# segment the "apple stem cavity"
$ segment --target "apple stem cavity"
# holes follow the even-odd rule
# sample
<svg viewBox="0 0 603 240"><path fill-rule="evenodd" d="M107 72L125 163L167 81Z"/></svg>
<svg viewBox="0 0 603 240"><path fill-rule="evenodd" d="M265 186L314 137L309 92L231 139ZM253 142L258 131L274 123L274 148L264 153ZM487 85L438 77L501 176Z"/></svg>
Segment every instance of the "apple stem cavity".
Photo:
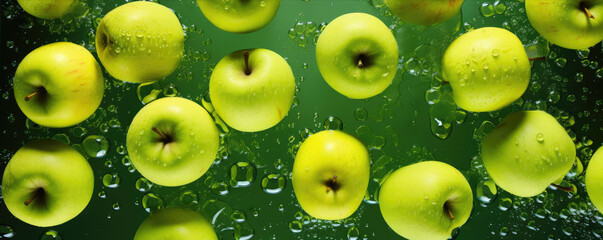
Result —
<svg viewBox="0 0 603 240"><path fill-rule="evenodd" d="M43 90L44 92L43 88L40 88L38 89L34 92L30 94L25 97L25 101L29 101L38 94L42 92Z"/></svg>
<svg viewBox="0 0 603 240"><path fill-rule="evenodd" d="M449 206L449 202L446 202L444 205L444 210L447 214L449 216L450 220L454 220L454 216L451 211Z"/></svg>
<svg viewBox="0 0 603 240"><path fill-rule="evenodd" d="M244 70L245 74L249 76L250 74L251 76L251 70L249 66L249 53L248 51L244 51L243 53L245 65L245 69Z"/></svg>
<svg viewBox="0 0 603 240"><path fill-rule="evenodd" d="M166 135L160 131L155 127L154 127L151 129L161 137L161 141L165 144L170 143L172 140L170 136Z"/></svg>
<svg viewBox="0 0 603 240"><path fill-rule="evenodd" d="M553 183L550 185L556 188L565 192L572 192L574 191L573 187L564 187Z"/></svg>
<svg viewBox="0 0 603 240"><path fill-rule="evenodd" d="M336 191L340 187L338 183L337 182L337 177L336 175L331 179L326 181L325 184L327 187L326 186L326 191L328 194L331 190Z"/></svg>
<svg viewBox="0 0 603 240"><path fill-rule="evenodd" d="M33 196L29 199L24 202L25 205L28 206L36 199L42 196L45 192L43 188L39 188L37 189L36 189Z"/></svg>
<svg viewBox="0 0 603 240"><path fill-rule="evenodd" d="M583 1L580 4L580 6L584 11L586 14L588 18L593 19L595 18L589 10L589 6L587 6L587 3Z"/></svg>

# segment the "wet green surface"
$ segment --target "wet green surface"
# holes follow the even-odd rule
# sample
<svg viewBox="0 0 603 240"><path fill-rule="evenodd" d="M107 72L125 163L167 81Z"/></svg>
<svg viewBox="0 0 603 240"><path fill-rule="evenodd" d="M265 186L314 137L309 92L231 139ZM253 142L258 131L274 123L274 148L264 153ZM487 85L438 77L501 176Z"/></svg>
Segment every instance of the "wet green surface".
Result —
<svg viewBox="0 0 603 240"><path fill-rule="evenodd" d="M34 48L56 41L69 41L83 45L94 53L94 35L97 21L109 11L126 1L84 1L75 7L71 17L50 21L36 19L23 12L14 0L2 0L0 54L2 65L0 87L0 170L3 170L13 153L32 138L52 138L67 142L88 157L96 178L93 198L86 209L75 219L56 227L40 228L30 226L13 217L4 204L0 204L0 237L12 229L15 239L38 239L48 231L56 231L64 239L131 239L139 225L151 211L168 206L180 206L195 209L214 221L214 228L223 239L321 239L401 239L384 223L375 200L378 183L387 173L405 165L424 160L436 160L448 163L461 170L470 182L475 196L472 216L460 230L457 239L600 239L603 232L603 217L589 201L585 191L583 175L566 177L566 183L577 186L577 194L550 189L534 198L518 198L492 186L479 157L479 143L508 113L522 109L541 109L551 113L568 129L578 148L578 156L586 166L591 154L603 141L603 96L601 62L602 54L601 43L588 52L568 50L546 44L529 24L521 2L509 0L494 1L468 0L463 5L462 14L434 27L421 27L401 23L384 8L380 0L283 0L275 19L265 28L251 34L235 34L222 31L210 24L192 0L164 0L159 3L173 9L187 30L186 55L177 71L158 83L144 86L117 81L106 73L105 95L101 106L91 118L77 126L61 129L52 129L35 126L19 110L13 96L12 79L19 61ZM129 124L144 102L156 97L177 95L201 103L206 96L211 69L222 57L235 50L259 47L271 49L286 58L293 70L297 85L296 100L287 117L275 127L259 133L242 133L232 129L224 135L221 150L215 164L201 179L183 187L170 188L150 185L130 164L125 147L125 136ZM546 61L534 61L530 86L521 100L500 111L476 114L457 109L451 98L449 86L441 84L439 65L441 54L453 39L471 29L486 26L504 27L515 33L525 45L532 45L540 51L528 51L530 57L548 56ZM304 136L325 129L342 129L359 137L371 150L371 180L365 201L352 217L341 221L322 221L311 218L299 207L293 193L290 176L295 152ZM331 89L322 78L315 63L314 44L323 23L349 12L365 12L375 15L392 28L400 48L399 70L391 86L383 93L367 100L350 100Z"/></svg>

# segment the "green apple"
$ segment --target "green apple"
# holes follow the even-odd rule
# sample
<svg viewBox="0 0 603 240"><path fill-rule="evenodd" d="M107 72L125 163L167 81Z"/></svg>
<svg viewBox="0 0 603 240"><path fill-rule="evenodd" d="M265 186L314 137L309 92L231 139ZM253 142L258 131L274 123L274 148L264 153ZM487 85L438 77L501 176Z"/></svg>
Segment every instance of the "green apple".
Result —
<svg viewBox="0 0 603 240"><path fill-rule="evenodd" d="M289 65L278 53L265 49L247 49L233 52L221 59L215 67L210 78L209 86L210 98L215 110L225 123L231 127L240 131L249 132L261 131L272 127L283 119L292 105L295 92L295 82L293 73Z"/></svg>
<svg viewBox="0 0 603 240"><path fill-rule="evenodd" d="M144 107L136 114L128 130L126 143L130 158L136 169L146 178L154 183L165 186L181 186L192 182L198 179L210 168L217 154L219 143L219 134L214 122L206 110L196 103L187 99L176 97L169 97L155 100Z"/></svg>
<svg viewBox="0 0 603 240"><path fill-rule="evenodd" d="M454 100L458 106L468 111L483 112L498 110L512 103L521 97L527 88L531 75L531 67L527 55L521 42L513 33L501 28L485 27L464 34L452 42L443 55L442 66L443 77L452 87Z"/></svg>
<svg viewBox="0 0 603 240"><path fill-rule="evenodd" d="M586 173L585 181L586 189L591 201L599 211L599 212L603 213L603 147L600 147L595 153L592 157L589 163Z"/></svg>
<svg viewBox="0 0 603 240"><path fill-rule="evenodd" d="M55 19L60 17L67 13L71 6L74 0L17 0L20 6L28 13L38 18L47 19Z"/></svg>
<svg viewBox="0 0 603 240"><path fill-rule="evenodd" d="M226 1L222 0L197 0L198 5L205 16L209 21L217 27L225 31L237 33L246 33L258 30L267 25L273 19L276 14L280 4L280 0L230 0Z"/></svg>
<svg viewBox="0 0 603 240"><path fill-rule="evenodd" d="M292 181L294 192L301 207L311 216L319 219L334 220L343 219L352 215L361 203L368 186L370 165L369 155L366 146L352 135L339 131L326 130L312 135L305 140L300 147L295 158L292 174Z"/></svg>
<svg viewBox="0 0 603 240"><path fill-rule="evenodd" d="M494 130L487 135L481 145L481 155L485 167L494 182L503 189L514 195L522 197L531 197L542 193L549 185L567 174L576 160L576 150L573 142L565 130L554 117L543 111L522 111L509 114Z"/></svg>
<svg viewBox="0 0 603 240"><path fill-rule="evenodd" d="M9 211L17 218L29 224L41 227L46 227L58 225L73 219L87 206L92 196L94 185L94 178L92 169L86 159L75 149L63 143L53 140L33 140L18 150L7 164L2 179L2 193L4 201Z"/></svg>
<svg viewBox="0 0 603 240"><path fill-rule="evenodd" d="M29 53L20 63L14 76L14 96L19 107L28 118L39 125L58 128L72 126L83 121L93 114L100 104L104 93L104 81L100 67L90 52L81 46L67 42L58 42L42 46Z"/></svg>
<svg viewBox="0 0 603 240"><path fill-rule="evenodd" d="M529 20L533 27L546 39L552 43L568 49L586 49L595 45L603 40L603 0L525 0L525 10Z"/></svg>
<svg viewBox="0 0 603 240"><path fill-rule="evenodd" d="M120 80L139 83L156 81L168 76L177 68L184 54L184 31L177 17L172 10L157 3L145 1L136 1L127 3L112 10L101 20L96 33L96 48L100 61L108 72L114 77Z"/></svg>
<svg viewBox="0 0 603 240"><path fill-rule="evenodd" d="M412 24L430 26L447 20L459 13L464 0L384 0L392 12L392 13L404 21Z"/></svg>
<svg viewBox="0 0 603 240"><path fill-rule="evenodd" d="M363 13L350 13L338 17L328 24L318 39L316 49L317 66L324 79L334 90L347 97L354 99L365 99L376 95L384 91L391 83L396 73L398 65L398 45L390 29L376 17Z"/></svg>
<svg viewBox="0 0 603 240"><path fill-rule="evenodd" d="M173 208L166 208L150 215L140 226L136 232L134 240L214 240L218 240L218 239L210 223L202 216L196 212L187 209Z"/></svg>
<svg viewBox="0 0 603 240"><path fill-rule="evenodd" d="M471 188L463 174L453 167L445 163L434 161L427 161L406 166L395 171L384 181L379 191L379 206L383 217L387 224L398 234L406 238L414 240L426 240L449 239L453 229L462 226L470 216L473 204L473 197Z"/></svg>

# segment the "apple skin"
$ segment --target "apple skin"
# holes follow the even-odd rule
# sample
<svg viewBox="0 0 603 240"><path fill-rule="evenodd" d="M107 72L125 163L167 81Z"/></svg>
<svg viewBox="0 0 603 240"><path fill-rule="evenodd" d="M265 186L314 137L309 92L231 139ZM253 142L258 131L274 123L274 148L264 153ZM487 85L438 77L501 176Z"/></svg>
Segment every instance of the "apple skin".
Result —
<svg viewBox="0 0 603 240"><path fill-rule="evenodd" d="M196 0L202 12L211 23L222 30L235 33L247 33L259 30L268 24L269 24L276 14L280 5L280 0L233 0L229 1L217 0Z"/></svg>
<svg viewBox="0 0 603 240"><path fill-rule="evenodd" d="M453 167L445 163L434 161L427 161L406 166L397 170L386 179L379 190L379 206L386 223L398 234L406 238L414 240L424 240L447 239L451 237L452 230L463 225L470 216L473 204L473 196L471 188L463 174ZM446 207L454 217L452 221Z"/></svg>
<svg viewBox="0 0 603 240"><path fill-rule="evenodd" d="M482 143L481 148L482 160L487 171L496 184L511 194L522 197L533 197L543 192L549 185L567 174L571 169L576 157L575 145L565 130L554 117L543 111L522 111L509 114L493 131L488 134Z"/></svg>
<svg viewBox="0 0 603 240"><path fill-rule="evenodd" d="M217 113L227 125L237 130L245 132L255 132L265 130L278 124L285 116L292 105L295 92L295 82L293 73L289 65L278 53L265 49L248 49L233 52L221 59L215 67L210 78L209 86L210 98ZM250 75L245 74L245 66L244 55L246 51L249 55L249 66L251 71Z"/></svg>
<svg viewBox="0 0 603 240"><path fill-rule="evenodd" d="M546 39L552 43L568 49L586 49L595 45L603 40L603 0L526 0L525 5L527 17L534 28ZM590 5L589 10L594 18L589 18L582 6L582 1L586 4Z"/></svg>
<svg viewBox="0 0 603 240"><path fill-rule="evenodd" d="M445 81L449 82L453 90L453 98L458 106L468 111L477 112L495 111L509 105L521 97L526 90L531 76L531 67L527 55L521 42L513 33L501 28L485 27L464 34L452 42L443 55L442 66L443 77Z"/></svg>
<svg viewBox="0 0 603 240"><path fill-rule="evenodd" d="M340 131L326 130L312 135L305 140L300 147L295 158L292 174L292 183L297 200L303 209L311 216L319 219L332 220L344 219L352 215L360 205L368 186L370 170L370 163L368 152L364 144L355 137ZM334 187L328 186L335 179Z"/></svg>
<svg viewBox="0 0 603 240"><path fill-rule="evenodd" d="M58 18L62 16L67 13L71 6L74 0L17 0L20 6L28 13L38 18L47 19L49 20Z"/></svg>
<svg viewBox="0 0 603 240"><path fill-rule="evenodd" d="M106 70L114 77L123 81L139 83L156 81L168 76L177 69L184 52L184 31L176 15L168 8L157 3L141 1L127 3L112 10L101 20L96 33L96 47L99 58Z"/></svg>
<svg viewBox="0 0 603 240"><path fill-rule="evenodd" d="M354 99L365 99L376 95L384 91L391 83L397 71L399 54L396 40L388 27L376 17L363 13L350 13L341 16L330 22L321 34L317 42L316 51L317 66L325 81L335 90L346 97ZM359 60L363 60L363 67L359 66Z"/></svg>
<svg viewBox="0 0 603 240"><path fill-rule="evenodd" d="M14 76L14 96L19 107L28 118L37 124L48 127L61 128L75 125L83 121L95 112L102 100L104 92L104 81L100 67L90 52L83 47L70 42L58 42L45 45L30 52L20 63ZM28 101L24 100L28 96L39 89L44 89Z"/></svg>
<svg viewBox="0 0 603 240"><path fill-rule="evenodd" d="M180 186L193 182L202 176L210 167L216 157L219 145L219 134L214 122L205 109L196 103L187 99L176 97L169 97L156 100L143 107L135 116L128 130L126 143L130 158L135 167L142 175L153 183L165 186ZM152 129L156 127L159 132L169 137L171 141L164 143L161 136Z"/></svg>
<svg viewBox="0 0 603 240"><path fill-rule="evenodd" d="M10 212L19 219L34 226L45 227L59 225L72 219L82 212L88 204L92 196L94 185L93 171L88 162L78 151L66 144L53 140L33 140L19 149L7 164L2 180L2 192L5 204ZM23 204L36 194L37 189L43 189L45 195L39 195L28 205Z"/></svg>
<svg viewBox="0 0 603 240"><path fill-rule="evenodd" d="M218 240L218 239L210 223L202 216L196 212L187 209L173 208L166 208L150 215L139 227L135 235L134 240L168 240Z"/></svg>
<svg viewBox="0 0 603 240"><path fill-rule="evenodd" d="M591 201L595 206L599 212L603 213L603 147L600 147L595 153L592 157L589 163L586 173L585 179L586 189L588 194Z"/></svg>
<svg viewBox="0 0 603 240"><path fill-rule="evenodd" d="M392 13L404 21L412 24L430 26L447 20L458 14L464 1L465 0L389 0L384 0L392 12Z"/></svg>

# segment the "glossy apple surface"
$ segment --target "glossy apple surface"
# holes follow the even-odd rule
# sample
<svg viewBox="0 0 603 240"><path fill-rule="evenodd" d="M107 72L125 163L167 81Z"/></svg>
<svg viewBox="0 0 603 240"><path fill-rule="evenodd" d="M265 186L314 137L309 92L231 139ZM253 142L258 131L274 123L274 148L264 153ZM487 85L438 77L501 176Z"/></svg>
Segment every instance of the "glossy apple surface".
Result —
<svg viewBox="0 0 603 240"><path fill-rule="evenodd" d="M458 106L468 111L477 112L495 111L509 105L521 97L527 88L531 75L531 67L527 55L521 42L513 33L501 28L485 27L468 32L453 41L444 53L442 64L443 77L452 87L454 100Z"/></svg>
<svg viewBox="0 0 603 240"><path fill-rule="evenodd" d="M15 74L14 83L14 96L19 107L30 120L42 126L58 128L72 126L83 121L95 112L102 100L104 92L104 81L100 67L90 52L81 46L67 42L58 42L42 46L29 53L20 63Z"/></svg>
<svg viewBox="0 0 603 240"><path fill-rule="evenodd" d="M531 24L543 37L552 43L568 49L586 49L595 45L603 40L603 0L525 0L526 13Z"/></svg>
<svg viewBox="0 0 603 240"><path fill-rule="evenodd" d="M389 227L393 229L396 233L406 238L414 240L442 240L450 238L453 229L461 226L469 219L473 204L473 197L471 188L463 174L453 167L445 163L434 161L427 161L414 164L398 169L385 180L379 191L379 205L381 213Z"/></svg>
<svg viewBox="0 0 603 240"><path fill-rule="evenodd" d="M219 134L214 122L204 108L192 101L177 97L169 97L156 100L143 107L135 116L128 130L126 144L132 162L138 171L146 178L154 183L165 186L181 186L197 180L210 168L217 154L219 143Z"/></svg>
<svg viewBox="0 0 603 240"><path fill-rule="evenodd" d="M42 227L54 226L67 222L81 213L88 204L92 196L94 185L94 178L92 170L88 162L80 153L70 146L54 140L34 140L19 149L7 164L2 180L2 193L4 201L9 211L17 218L31 225Z"/></svg>
<svg viewBox="0 0 603 240"><path fill-rule="evenodd" d="M55 19L60 17L67 13L71 6L74 0L17 0L20 6L28 13L36 17L44 19Z"/></svg>
<svg viewBox="0 0 603 240"><path fill-rule="evenodd" d="M576 159L576 150L573 142L565 130L554 117L543 111L521 111L510 114L491 132L487 136L482 143L481 149L484 165L489 174L496 184L513 195L524 197L531 197L540 194L551 184L568 173Z"/></svg>
<svg viewBox="0 0 603 240"><path fill-rule="evenodd" d="M168 76L177 68L184 53L184 32L179 20L172 10L157 3L145 1L135 1L120 6L112 10L103 17L96 31L96 48L100 61L108 72L114 77L120 80L139 83L156 81Z"/></svg>
<svg viewBox="0 0 603 240"><path fill-rule="evenodd" d="M217 27L225 31L237 33L246 33L258 30L270 23L276 14L280 4L280 0L232 0L228 1L218 0L196 0L202 12L209 21Z"/></svg>
<svg viewBox="0 0 603 240"><path fill-rule="evenodd" d="M592 157L589 163L586 173L586 180L585 178L586 189L591 201L595 206L599 212L603 213L603 147L600 147L595 153Z"/></svg>
<svg viewBox="0 0 603 240"><path fill-rule="evenodd" d="M398 45L393 35L388 27L376 17L363 13L349 13L341 16L330 22L321 34L317 42L316 51L317 64L321 74L329 86L344 96L354 99L365 99L376 95L384 91L391 83L396 73L398 64Z"/></svg>
<svg viewBox="0 0 603 240"><path fill-rule="evenodd" d="M135 235L134 240L207 240L218 240L218 239L210 223L202 216L196 212L187 209L173 208L166 208L150 215L139 227Z"/></svg>
<svg viewBox="0 0 603 240"><path fill-rule="evenodd" d="M316 218L330 220L344 219L353 214L361 203L368 186L370 165L368 152L364 144L355 137L346 133L339 131L326 130L312 135L305 140L299 149L295 158L292 175L292 182L295 194L300 205L308 214Z"/></svg>
<svg viewBox="0 0 603 240"><path fill-rule="evenodd" d="M459 13L464 0L385 0L392 13L404 21L413 24L430 26L447 20Z"/></svg>
<svg viewBox="0 0 603 240"><path fill-rule="evenodd" d="M293 73L289 65L278 53L265 49L249 49L234 52L224 57L215 67L211 76L209 86L210 98L217 113L229 126L240 131L249 132L261 131L273 127L284 118L292 105L295 92L295 82Z"/></svg>

